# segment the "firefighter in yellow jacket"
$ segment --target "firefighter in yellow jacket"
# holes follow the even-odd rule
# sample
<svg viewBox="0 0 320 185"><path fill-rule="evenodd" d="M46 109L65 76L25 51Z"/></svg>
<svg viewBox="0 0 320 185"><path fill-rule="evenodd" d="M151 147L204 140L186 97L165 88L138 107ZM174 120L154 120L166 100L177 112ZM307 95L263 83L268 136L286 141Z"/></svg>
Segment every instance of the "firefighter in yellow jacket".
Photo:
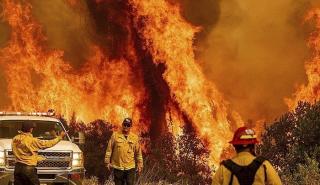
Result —
<svg viewBox="0 0 320 185"><path fill-rule="evenodd" d="M222 162L213 179L212 185L281 185L281 181L276 171L273 167L270 162L266 160L262 157L255 157L255 146L258 142L254 131L246 127L240 127L235 133L232 141L228 142L234 145L237 155L233 158Z"/></svg>
<svg viewBox="0 0 320 185"><path fill-rule="evenodd" d="M143 167L143 161L141 149L138 136L130 132L132 125L132 120L129 118L125 118L122 124L122 132L114 132L109 140L107 148L105 158L105 162L106 166L110 171L112 167L113 169L115 185L133 185L135 180L135 176L136 170L140 173Z"/></svg>
<svg viewBox="0 0 320 185"><path fill-rule="evenodd" d="M38 156L38 151L41 149L45 149L51 147L55 145L65 136L65 132L61 132L59 136L54 139L50 140L41 140L33 137L32 132L35 127L36 127L35 123L31 122L25 122L22 124L22 128L18 135L15 136L12 141L12 150L15 157L16 161L14 172L14 185L38 185L40 184L37 173L36 168L37 163L45 159L44 157Z"/></svg>

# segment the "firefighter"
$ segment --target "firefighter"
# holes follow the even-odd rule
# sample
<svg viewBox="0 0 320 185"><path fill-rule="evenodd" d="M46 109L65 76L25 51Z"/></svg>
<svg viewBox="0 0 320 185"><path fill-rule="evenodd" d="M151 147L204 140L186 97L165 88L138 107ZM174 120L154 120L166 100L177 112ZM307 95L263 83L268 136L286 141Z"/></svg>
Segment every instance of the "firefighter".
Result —
<svg viewBox="0 0 320 185"><path fill-rule="evenodd" d="M240 127L235 133L232 141L228 142L233 145L237 153L235 157L231 159L222 162L213 179L212 185L266 185L264 184L273 185L281 185L281 181L276 171L273 167L269 161L260 156L258 157L255 156L255 146L258 142L254 131L246 127Z"/></svg>
<svg viewBox="0 0 320 185"><path fill-rule="evenodd" d="M14 172L14 185L38 185L40 184L37 173L36 167L37 163L45 159L44 157L38 156L38 151L41 149L45 149L53 146L57 144L65 136L65 132L62 131L55 139L49 140L41 140L33 137L32 132L35 127L36 127L35 123L31 122L24 122L22 125L21 131L17 131L20 133L14 137L12 141L12 147L13 153L16 159L16 162Z"/></svg>
<svg viewBox="0 0 320 185"><path fill-rule="evenodd" d="M132 121L129 117L123 120L122 126L122 130L119 132L114 132L111 137L108 143L105 158L105 163L108 170L113 169L114 179L115 185L132 185L134 184L136 172L141 173L143 166L143 161L141 149L139 142L139 137L131 132L130 132L132 125Z"/></svg>

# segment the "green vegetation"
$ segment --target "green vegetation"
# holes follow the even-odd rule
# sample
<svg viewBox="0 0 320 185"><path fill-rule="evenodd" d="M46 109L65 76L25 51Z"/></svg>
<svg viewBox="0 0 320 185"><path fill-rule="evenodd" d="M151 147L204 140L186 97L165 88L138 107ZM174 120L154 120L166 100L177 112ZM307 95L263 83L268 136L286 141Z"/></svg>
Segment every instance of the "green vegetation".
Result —
<svg viewBox="0 0 320 185"><path fill-rule="evenodd" d="M277 121L267 125L271 126L266 127L266 131L262 136L262 144L258 149L260 154L264 156L272 162L276 167L278 169L284 184L289 185L320 185L320 172L319 168L320 154L320 102L313 104L300 102L297 108L293 111L285 114Z"/></svg>

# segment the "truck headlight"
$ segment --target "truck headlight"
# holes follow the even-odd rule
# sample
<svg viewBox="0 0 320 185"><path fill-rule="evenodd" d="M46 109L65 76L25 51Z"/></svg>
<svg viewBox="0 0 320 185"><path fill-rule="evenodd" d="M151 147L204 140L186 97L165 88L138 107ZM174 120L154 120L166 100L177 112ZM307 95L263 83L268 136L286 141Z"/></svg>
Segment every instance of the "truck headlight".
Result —
<svg viewBox="0 0 320 185"><path fill-rule="evenodd" d="M5 155L4 151L0 151L0 166L4 166L5 164Z"/></svg>
<svg viewBox="0 0 320 185"><path fill-rule="evenodd" d="M72 166L75 167L83 167L83 156L82 152L73 152L72 162Z"/></svg>

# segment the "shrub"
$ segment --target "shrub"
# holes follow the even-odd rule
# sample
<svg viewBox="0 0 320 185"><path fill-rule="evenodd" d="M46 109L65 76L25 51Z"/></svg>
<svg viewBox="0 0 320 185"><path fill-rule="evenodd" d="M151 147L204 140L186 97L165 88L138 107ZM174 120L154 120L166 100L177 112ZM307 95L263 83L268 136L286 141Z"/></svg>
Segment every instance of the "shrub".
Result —
<svg viewBox="0 0 320 185"><path fill-rule="evenodd" d="M287 172L282 174L283 182L284 180L284 185L319 185L320 183L320 176L319 163L318 161L307 156L306 155L306 160L305 164L298 164L296 169L291 173L287 171Z"/></svg>
<svg viewBox="0 0 320 185"><path fill-rule="evenodd" d="M145 160L145 168L142 175L138 180L138 184L154 184L156 181L163 184L170 183L202 185L211 183L211 172L208 164L209 152L205 144L198 138L194 129L190 125L183 128L183 133L180 137L176 138L169 132L163 134L155 140L151 141L147 133L142 135L142 139L145 150L143 155ZM94 178L85 179L84 183L92 183L98 180L100 183L107 182L111 182L110 177L110 172L105 169L104 162L104 158L107 144L114 128L111 124L102 120L97 120L88 124L77 123L73 118L68 126L70 130L70 135L80 131L85 134L85 144L82 149L84 154L84 165L87 171L85 176L89 177L93 176Z"/></svg>
<svg viewBox="0 0 320 185"><path fill-rule="evenodd" d="M85 135L85 143L83 147L84 159L84 164L86 171L86 176L94 176L98 178L101 183L110 175L110 172L105 168L104 159L108 140L110 139L112 132L114 127L110 124L104 121L100 120L95 121L90 123L86 125L73 122L70 123L70 128L73 132L78 131L82 131Z"/></svg>
<svg viewBox="0 0 320 185"><path fill-rule="evenodd" d="M266 131L262 136L262 144L258 148L259 153L267 158L275 165L284 181L284 184L297 184L301 185L306 184L320 184L319 181L320 141L320 102L313 104L300 102L294 111L286 113L278 120L273 123L267 125L271 126L266 127Z"/></svg>

